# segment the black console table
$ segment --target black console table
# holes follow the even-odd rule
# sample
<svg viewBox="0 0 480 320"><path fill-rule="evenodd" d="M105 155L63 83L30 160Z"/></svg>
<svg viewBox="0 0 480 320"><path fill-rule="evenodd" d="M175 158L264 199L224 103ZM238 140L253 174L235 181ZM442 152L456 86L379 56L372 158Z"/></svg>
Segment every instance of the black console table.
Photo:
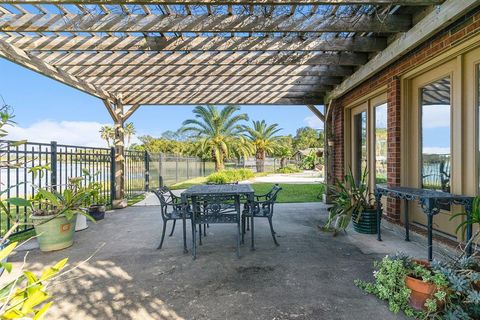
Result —
<svg viewBox="0 0 480 320"><path fill-rule="evenodd" d="M378 241L381 241L381 229L380 227L382 215L382 210L381 197L386 196L403 200L404 202L405 241L409 241L409 228L408 201L418 201L423 211L427 216L428 260L432 261L433 216L439 213L441 205L454 204L463 205L467 214L467 219L470 220L471 218L472 203L473 197L452 194L440 191L407 187L389 187L376 185L375 196L377 207L377 228L378 232L377 237ZM466 241L468 244L466 251L469 257L472 253L473 248L470 242L472 235L472 225L468 223L466 233Z"/></svg>

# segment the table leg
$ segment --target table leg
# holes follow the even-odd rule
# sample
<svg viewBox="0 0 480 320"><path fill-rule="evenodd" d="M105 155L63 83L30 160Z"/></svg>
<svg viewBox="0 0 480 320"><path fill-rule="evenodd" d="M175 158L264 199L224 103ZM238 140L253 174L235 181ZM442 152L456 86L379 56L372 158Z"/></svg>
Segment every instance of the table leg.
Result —
<svg viewBox="0 0 480 320"><path fill-rule="evenodd" d="M186 235L186 217L188 208L188 204L187 199L186 197L182 195L181 198L182 204L184 204L184 206L182 214L183 235L184 253L188 253Z"/></svg>
<svg viewBox="0 0 480 320"><path fill-rule="evenodd" d="M432 214L428 214L427 219L428 217L428 226L427 224L428 231L427 229L428 235L428 261L432 261L433 257L433 247L432 243L433 235L433 216Z"/></svg>
<svg viewBox="0 0 480 320"><path fill-rule="evenodd" d="M254 239L254 218L252 213L251 222L251 250L253 251L255 250Z"/></svg>
<svg viewBox="0 0 480 320"><path fill-rule="evenodd" d="M410 241L409 236L409 211L408 202L405 198L404 203L404 213L405 231L405 241Z"/></svg>
<svg viewBox="0 0 480 320"><path fill-rule="evenodd" d="M186 214L184 214L183 217L183 235L184 249L184 253L188 253L187 245L186 234Z"/></svg>
<svg viewBox="0 0 480 320"><path fill-rule="evenodd" d="M255 250L254 237L254 204L254 200L253 195L249 195L249 200L250 204L249 208L251 216L251 250L253 251ZM248 216L247 218L247 222L249 220ZM247 223L248 225L248 222Z"/></svg>
<svg viewBox="0 0 480 320"><path fill-rule="evenodd" d="M473 245L472 240L473 228L472 223L468 223L466 227L466 238L467 244L466 251L467 257L470 257L472 255L473 251ZM471 222L472 206L470 205L468 206L466 206L467 217L467 221Z"/></svg>
<svg viewBox="0 0 480 320"><path fill-rule="evenodd" d="M381 234L381 218L382 213L381 200L382 195L380 193L376 193L375 196L376 200L377 212L377 239L378 241L382 241Z"/></svg>

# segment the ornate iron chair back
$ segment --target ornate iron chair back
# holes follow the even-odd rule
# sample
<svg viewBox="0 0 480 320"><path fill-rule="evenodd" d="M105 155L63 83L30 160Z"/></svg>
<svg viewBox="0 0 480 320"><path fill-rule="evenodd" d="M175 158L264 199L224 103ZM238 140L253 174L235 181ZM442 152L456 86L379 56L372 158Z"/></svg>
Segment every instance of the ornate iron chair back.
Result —
<svg viewBox="0 0 480 320"><path fill-rule="evenodd" d="M172 219L172 212L177 212L177 210L179 214L182 209L182 205L179 197L175 196L169 188L164 186L152 191L156 195L160 202L162 217L165 219ZM168 210L170 206L171 210Z"/></svg>
<svg viewBox="0 0 480 320"><path fill-rule="evenodd" d="M206 195L202 196L193 196L192 200L194 216L194 224L235 223L240 222L240 196L236 195Z"/></svg>

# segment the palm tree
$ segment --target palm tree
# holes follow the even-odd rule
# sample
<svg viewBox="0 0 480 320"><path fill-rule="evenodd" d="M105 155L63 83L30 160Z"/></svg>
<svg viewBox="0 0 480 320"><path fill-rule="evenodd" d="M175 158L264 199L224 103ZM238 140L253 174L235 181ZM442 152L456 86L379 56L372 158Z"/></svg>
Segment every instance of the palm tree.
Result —
<svg viewBox="0 0 480 320"><path fill-rule="evenodd" d="M108 125L105 125L101 127L99 131L102 139L106 141L109 148L111 145L111 141L115 140L114 139L114 130L112 127Z"/></svg>
<svg viewBox="0 0 480 320"><path fill-rule="evenodd" d="M252 121L253 127L244 127L247 134L246 136L251 142L255 148L255 153L257 169L257 172L264 172L264 162L266 154L270 154L274 152L279 137L275 135L282 129L278 128L278 124L267 125L267 123L263 120L261 121Z"/></svg>
<svg viewBox="0 0 480 320"><path fill-rule="evenodd" d="M132 122L128 122L130 123L126 123L124 129L124 134L127 139L127 148L130 144L131 138L136 132L136 130Z"/></svg>
<svg viewBox="0 0 480 320"><path fill-rule="evenodd" d="M195 115L195 119L189 119L184 121L181 130L182 133L191 132L199 139L201 149L211 155L215 162L215 170L219 171L224 169L224 160L237 152L238 140L241 136L244 127L239 123L242 121L248 121L248 115L244 113L236 114L241 108L233 105L227 106L220 110L213 105L198 106L192 111Z"/></svg>

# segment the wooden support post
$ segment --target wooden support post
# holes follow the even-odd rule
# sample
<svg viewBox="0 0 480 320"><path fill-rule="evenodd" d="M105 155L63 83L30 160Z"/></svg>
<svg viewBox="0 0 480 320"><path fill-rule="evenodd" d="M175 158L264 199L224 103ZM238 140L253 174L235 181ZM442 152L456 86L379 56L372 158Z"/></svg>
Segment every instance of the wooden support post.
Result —
<svg viewBox="0 0 480 320"><path fill-rule="evenodd" d="M114 122L114 151L115 159L113 168L114 170L114 183L115 187L112 193L112 207L116 209L127 207L127 201L125 195L125 140L124 127L126 120L141 106L137 104L133 105L124 113L124 106L120 98L113 103L108 100L103 100L104 104L112 118Z"/></svg>
<svg viewBox="0 0 480 320"><path fill-rule="evenodd" d="M331 139L332 133L331 123L329 121L329 114L331 111L331 101L329 104L325 104L324 125L324 161L325 165L324 170L324 180L325 182L324 201L327 205L332 203L332 191L330 187L334 184L333 159L333 144L332 146L333 140Z"/></svg>
<svg viewBox="0 0 480 320"><path fill-rule="evenodd" d="M115 116L114 121L114 127L115 137L114 141L115 153L115 198L112 203L113 208L125 208L127 205L127 201L125 197L125 145L124 128L123 105L119 102L117 102L114 109Z"/></svg>

